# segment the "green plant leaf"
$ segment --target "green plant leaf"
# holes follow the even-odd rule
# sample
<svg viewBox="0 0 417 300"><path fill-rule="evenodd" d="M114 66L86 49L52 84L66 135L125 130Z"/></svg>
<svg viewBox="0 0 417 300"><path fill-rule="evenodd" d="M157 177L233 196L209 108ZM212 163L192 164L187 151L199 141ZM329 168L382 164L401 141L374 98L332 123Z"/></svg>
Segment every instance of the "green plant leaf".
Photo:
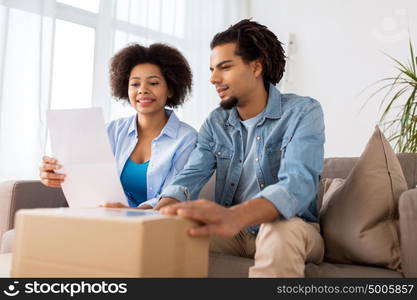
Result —
<svg viewBox="0 0 417 300"><path fill-rule="evenodd" d="M385 53L388 58L394 62L394 67L398 70L398 74L394 77L386 77L375 82L372 86L379 86L368 98L365 104L371 99L383 92L383 96L380 100L379 111L382 112L379 121L382 129L387 135L388 140L395 143L395 150L402 152L417 152L417 76L416 72L417 58L414 54L412 42L410 38L409 43L409 51L410 57L404 63L393 57Z"/></svg>

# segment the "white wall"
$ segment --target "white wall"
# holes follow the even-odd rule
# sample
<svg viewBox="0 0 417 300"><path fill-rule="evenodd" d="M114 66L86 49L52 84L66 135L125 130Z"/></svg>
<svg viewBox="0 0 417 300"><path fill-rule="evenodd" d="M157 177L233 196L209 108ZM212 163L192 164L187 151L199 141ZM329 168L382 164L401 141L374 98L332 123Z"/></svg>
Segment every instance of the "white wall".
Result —
<svg viewBox="0 0 417 300"><path fill-rule="evenodd" d="M379 119L378 109L379 99L372 100L361 110L363 104L370 94L370 90L362 94L363 89L379 79L397 74L392 63L381 51L403 60L408 57L408 30L417 49L417 0L411 0L297 0L251 0L249 11L254 20L267 25L283 42L287 41L289 33L294 33L295 53L290 61L288 79L292 81L284 84L285 91L314 97L321 102L325 113L326 137L325 156L359 156Z"/></svg>

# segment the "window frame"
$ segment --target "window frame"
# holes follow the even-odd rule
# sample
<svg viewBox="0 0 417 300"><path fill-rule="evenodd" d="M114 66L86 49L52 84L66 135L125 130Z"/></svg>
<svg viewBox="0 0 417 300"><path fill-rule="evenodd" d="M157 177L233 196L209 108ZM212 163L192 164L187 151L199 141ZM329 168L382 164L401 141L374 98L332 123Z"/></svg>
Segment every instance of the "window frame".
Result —
<svg viewBox="0 0 417 300"><path fill-rule="evenodd" d="M94 52L92 100L92 107L102 107L105 120L109 121L111 113L111 105L108 100L111 98L108 80L108 67L109 61L113 54L114 48L114 37L116 31L121 31L126 33L144 37L152 36L152 40L157 40L176 45L183 45L184 50L188 48L186 27L184 33L184 38L178 37L145 27L140 25L117 19L114 14L116 7L116 0L99 0L99 9L97 13L75 7L53 0L33 0L29 1L21 0L3 0L2 4L9 8L17 9L41 15L51 16L55 19L57 19L92 28L95 30ZM184 15L187 13L187 0L186 0ZM53 11L46 9L46 7L53 7Z"/></svg>

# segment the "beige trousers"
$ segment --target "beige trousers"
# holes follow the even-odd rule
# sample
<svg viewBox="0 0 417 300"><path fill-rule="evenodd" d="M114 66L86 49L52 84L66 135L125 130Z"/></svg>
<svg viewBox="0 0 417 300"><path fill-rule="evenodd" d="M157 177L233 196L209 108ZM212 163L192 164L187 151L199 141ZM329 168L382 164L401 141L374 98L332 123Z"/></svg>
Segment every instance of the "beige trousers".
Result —
<svg viewBox="0 0 417 300"><path fill-rule="evenodd" d="M322 262L324 253L324 242L320 234L320 228L318 223L308 223L297 217L287 220L280 220L273 222L262 224L256 237L246 231L242 231L232 238L228 238L217 236L212 236L210 240L210 251L250 258L254 258L255 264L249 270L249 277L304 277L305 262L310 262L318 264Z"/></svg>

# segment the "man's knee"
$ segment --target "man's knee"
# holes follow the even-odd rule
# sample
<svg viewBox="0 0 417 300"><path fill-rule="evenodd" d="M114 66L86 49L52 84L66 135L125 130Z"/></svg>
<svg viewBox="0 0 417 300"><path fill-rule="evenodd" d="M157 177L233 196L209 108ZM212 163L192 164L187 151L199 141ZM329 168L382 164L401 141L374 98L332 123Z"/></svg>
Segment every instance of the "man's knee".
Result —
<svg viewBox="0 0 417 300"><path fill-rule="evenodd" d="M305 228L306 223L301 219L297 217L295 217L287 220L280 220L272 222L262 224L259 231L258 236L259 240L260 239L266 238L274 240L278 240L282 242L290 242L296 239L305 239Z"/></svg>
<svg viewBox="0 0 417 300"><path fill-rule="evenodd" d="M288 253L299 254L299 257L304 259L305 261L319 263L322 261L324 253L324 241L320 234L319 225L306 222L297 217L287 220L283 220L262 224L258 236L256 246L260 251L272 251L276 253Z"/></svg>

